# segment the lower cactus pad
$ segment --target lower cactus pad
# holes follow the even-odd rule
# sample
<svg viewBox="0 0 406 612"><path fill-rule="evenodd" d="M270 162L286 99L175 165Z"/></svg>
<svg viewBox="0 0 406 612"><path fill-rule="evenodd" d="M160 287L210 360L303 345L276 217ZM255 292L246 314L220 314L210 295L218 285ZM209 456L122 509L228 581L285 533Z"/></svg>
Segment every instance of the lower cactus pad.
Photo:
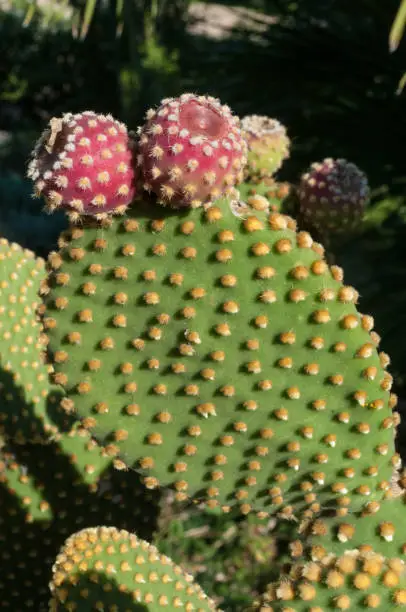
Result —
<svg viewBox="0 0 406 612"><path fill-rule="evenodd" d="M194 583L191 575L187 574L168 557L160 554L156 547L128 532L111 527L98 527L83 530L71 536L60 551L53 568L53 578L50 586L53 596L50 607L50 611L69 610L84 612L91 609L104 610L158 611L163 608L199 612L213 612L217 609L198 585Z"/></svg>
<svg viewBox="0 0 406 612"><path fill-rule="evenodd" d="M324 564L312 562L293 566L290 577L283 578L277 583L270 585L260 601L251 608L251 612L315 612L344 611L359 612L372 609L378 612L388 612L406 606L406 569L403 561L397 558L387 559L373 552L366 553L348 552L339 557L332 557Z"/></svg>

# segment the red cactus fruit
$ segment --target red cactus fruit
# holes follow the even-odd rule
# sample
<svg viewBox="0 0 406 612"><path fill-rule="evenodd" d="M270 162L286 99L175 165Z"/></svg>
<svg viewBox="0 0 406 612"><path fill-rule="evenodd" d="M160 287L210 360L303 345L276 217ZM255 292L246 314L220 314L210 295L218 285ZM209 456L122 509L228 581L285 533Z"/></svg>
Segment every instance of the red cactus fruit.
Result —
<svg viewBox="0 0 406 612"><path fill-rule="evenodd" d="M354 229L360 224L369 195L369 188L366 175L354 164L342 159L325 158L321 163L313 163L308 172L302 176L298 190L300 206L299 212L306 223L324 232L333 233L342 233Z"/></svg>
<svg viewBox="0 0 406 612"><path fill-rule="evenodd" d="M266 177L272 177L280 168L284 160L289 157L290 140L286 132L286 128L278 121L269 117L260 115L250 115L245 117L241 121L241 127L248 146L248 161L244 173L247 180L253 181L257 179L262 179Z"/></svg>
<svg viewBox="0 0 406 612"><path fill-rule="evenodd" d="M146 124L139 129L139 152L137 158L138 165L142 170L145 190L153 192L160 203L176 207L196 207L215 200L222 196L234 194L234 185L242 181L242 169L246 161L246 146L240 131L238 118L232 114L228 106L223 105L215 98L186 93L177 98L163 99L158 109L148 111Z"/></svg>
<svg viewBox="0 0 406 612"><path fill-rule="evenodd" d="M71 220L76 221L83 215L102 219L113 213L122 214L135 196L135 175L133 159L133 142L127 131L126 126L116 120L110 115L105 116L88 111L78 114L67 113L60 118L53 118L35 146L28 169L28 176L35 181L35 195L44 195L47 205L47 210L51 212L61 208L67 210Z"/></svg>

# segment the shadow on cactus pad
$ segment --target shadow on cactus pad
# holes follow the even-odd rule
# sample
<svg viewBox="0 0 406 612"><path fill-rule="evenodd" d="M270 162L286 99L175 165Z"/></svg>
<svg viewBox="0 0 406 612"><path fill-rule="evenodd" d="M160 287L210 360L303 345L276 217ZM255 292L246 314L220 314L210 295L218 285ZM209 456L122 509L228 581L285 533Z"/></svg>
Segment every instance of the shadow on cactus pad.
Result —
<svg viewBox="0 0 406 612"><path fill-rule="evenodd" d="M0 600L6 608L15 612L24 612L29 609L41 612L48 610L49 593L48 584L51 578L51 569L57 554L65 539L78 529L99 524L116 525L148 538L152 536L158 511L158 493L145 492L134 472L122 473L109 470L110 458L100 456L100 451L91 441L87 433L77 429L72 435L63 437L57 442L44 446L27 444L23 446L6 444L0 452Z"/></svg>

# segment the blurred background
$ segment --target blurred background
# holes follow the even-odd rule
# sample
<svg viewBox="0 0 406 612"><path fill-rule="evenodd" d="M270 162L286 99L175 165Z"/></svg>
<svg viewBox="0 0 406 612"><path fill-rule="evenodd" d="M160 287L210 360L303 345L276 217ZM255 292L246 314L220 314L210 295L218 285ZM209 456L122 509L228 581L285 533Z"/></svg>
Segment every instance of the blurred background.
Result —
<svg viewBox="0 0 406 612"><path fill-rule="evenodd" d="M0 0L0 234L31 248L44 257L54 246L65 221L64 216L43 214L41 201L31 198L31 186L24 178L27 156L50 116L90 109L101 112L109 112L135 129L148 109L165 97L187 91L214 94L241 116L254 113L275 117L286 126L293 145L291 154L277 177L294 184L310 163L328 157L344 157L358 165L368 176L373 195L360 233L335 248L334 259L345 268L346 281L355 285L360 293L361 310L374 315L384 350L390 353L397 391L402 402L406 377L406 218L405 191L406 93L402 89L402 76L406 67L406 40L401 40L395 53L389 50L389 34L400 0L301 0L297 2L266 0L207 2L185 0Z"/></svg>
<svg viewBox="0 0 406 612"><path fill-rule="evenodd" d="M52 116L86 110L111 113L134 130L143 120L146 110L165 97L188 91L216 96L241 116L256 113L274 117L285 125L292 143L291 154L278 173L278 180L296 184L310 163L328 157L343 157L358 165L367 175L373 194L360 231L333 245L329 257L344 267L346 283L354 285L360 293L359 309L374 316L382 347L391 357L390 370L395 379L394 391L399 395L400 413L406 414L406 93L401 86L406 66L406 35L391 54L388 36L401 0L266 0L206 2L183 0L0 0L0 236L16 241L44 257L56 246L57 237L66 224L65 216L43 214L41 200L31 198L31 185L25 178L27 159L34 143ZM196 574L201 584L220 598L226 610L237 610L249 600L253 581L260 591L268 569L273 540L267 529L254 525L247 532L225 518L186 515L173 522L160 548ZM397 438L406 457L406 416Z"/></svg>

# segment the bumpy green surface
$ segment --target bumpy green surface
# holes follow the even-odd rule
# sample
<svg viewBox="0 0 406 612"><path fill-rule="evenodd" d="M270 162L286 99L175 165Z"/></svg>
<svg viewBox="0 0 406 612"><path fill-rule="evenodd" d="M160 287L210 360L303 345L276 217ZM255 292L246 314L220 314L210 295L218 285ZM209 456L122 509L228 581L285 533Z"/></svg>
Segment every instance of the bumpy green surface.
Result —
<svg viewBox="0 0 406 612"><path fill-rule="evenodd" d="M245 202L255 210L265 210L265 206L269 212L281 212L283 209L284 203L288 196L290 191L290 186L286 183L278 183L269 178L267 181L260 181L256 183L244 182L237 187L241 197L241 200Z"/></svg>
<svg viewBox="0 0 406 612"><path fill-rule="evenodd" d="M174 610L180 608L187 611L208 612L216 610L214 603L209 599L198 585L193 582L192 576L187 574L172 562L170 558L160 554L156 547L126 531L104 527L83 530L71 536L62 547L53 568L53 578L50 586L53 597L49 610L75 610L85 612L91 609L103 610L138 611L159 611L163 608Z"/></svg>
<svg viewBox="0 0 406 612"><path fill-rule="evenodd" d="M42 357L44 346L40 336L41 329L36 314L36 309L40 301L38 294L41 281L46 277L44 260L35 257L34 253L4 239L0 239L0 434L4 437L21 442L43 442L58 431L52 416L62 393L49 383L49 366L44 365Z"/></svg>
<svg viewBox="0 0 406 612"><path fill-rule="evenodd" d="M113 219L109 228L92 227L74 228L59 253L50 258L49 294L45 297L44 321L56 370L55 380L63 385L83 422L117 459L116 466L125 463L143 472L145 485L173 484L180 500L188 496L208 500L209 505L239 506L244 513L253 510L272 512L283 509L284 517L336 503L358 509L367 501L384 497L392 471L393 438L389 375L384 370L387 359L376 350L371 318L356 312L356 291L342 284L342 271L335 267L330 270L322 257L322 249L305 233L296 234L293 220L278 214L253 216L243 219L234 215L226 201L211 209L174 213L148 202L135 204L126 219Z"/></svg>
<svg viewBox="0 0 406 612"><path fill-rule="evenodd" d="M373 609L379 612L388 612L397 610L406 606L406 572L404 562L399 559L387 559L375 553L353 553L349 552L339 557L334 557L324 564L315 563L299 564L292 568L291 577L281 579L278 583L271 585L261 599L251 608L249 612L323 612L348 610L352 612L362 612Z"/></svg>
<svg viewBox="0 0 406 612"><path fill-rule="evenodd" d="M78 529L99 524L118 524L145 537L152 537L158 512L158 496L152 492L145 492L135 472L125 474L108 470L110 459L100 457L100 450L90 441L88 433L77 429L57 443L45 445L6 445L0 452L0 595L1 607L12 612L45 612L48 608L49 595L48 584L51 578L51 569L57 553L67 537Z"/></svg>
<svg viewBox="0 0 406 612"><path fill-rule="evenodd" d="M373 502L367 505L363 512L350 513L345 516L333 518L323 517L311 522L305 533L304 546L311 559L322 559L327 555L331 553L338 555L349 549L359 549L363 551L371 547L377 552L387 557L400 557L406 561L406 536L404 525L406 514L406 506L404 494L400 497L386 500L380 503Z"/></svg>

